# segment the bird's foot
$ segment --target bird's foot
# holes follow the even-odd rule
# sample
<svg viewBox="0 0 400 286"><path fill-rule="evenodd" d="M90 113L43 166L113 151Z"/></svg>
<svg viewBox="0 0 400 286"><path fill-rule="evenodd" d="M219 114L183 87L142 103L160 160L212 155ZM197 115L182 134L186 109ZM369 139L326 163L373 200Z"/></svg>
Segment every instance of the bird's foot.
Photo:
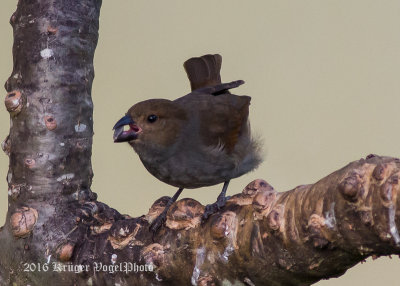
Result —
<svg viewBox="0 0 400 286"><path fill-rule="evenodd" d="M210 216L215 213L219 210L223 208L225 206L226 202L230 197L229 195L229 197L225 197L221 198L219 196L217 200L215 203L206 205L205 210L202 216L202 222L204 223L208 218Z"/></svg>
<svg viewBox="0 0 400 286"><path fill-rule="evenodd" d="M149 227L150 231L154 233L152 234L155 235L162 225L165 223L166 219L166 212L163 212L153 221Z"/></svg>

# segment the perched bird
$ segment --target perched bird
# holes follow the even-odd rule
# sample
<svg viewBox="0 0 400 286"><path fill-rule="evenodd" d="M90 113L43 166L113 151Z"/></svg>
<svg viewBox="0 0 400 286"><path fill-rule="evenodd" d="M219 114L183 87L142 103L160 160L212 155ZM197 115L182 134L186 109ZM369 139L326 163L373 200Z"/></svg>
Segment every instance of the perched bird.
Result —
<svg viewBox="0 0 400 286"><path fill-rule="evenodd" d="M230 88L235 88L244 83L242 80L221 84L220 72L222 57L217 54L188 59L183 65L190 80L192 92L173 101L165 99L151 99L140 102L132 106L125 115L114 126L114 142L128 142L136 152L146 169L154 176L163 182L179 188L175 195L170 199L161 215L152 224L150 228L154 233L164 223L168 209L177 199L184 188L197 188L214 185L224 182L222 191L214 204L207 205L203 216L203 220L224 206L226 199L225 195L230 180L240 176L256 168L261 163L260 143L251 136L248 118L251 97L234 95L229 92Z"/></svg>

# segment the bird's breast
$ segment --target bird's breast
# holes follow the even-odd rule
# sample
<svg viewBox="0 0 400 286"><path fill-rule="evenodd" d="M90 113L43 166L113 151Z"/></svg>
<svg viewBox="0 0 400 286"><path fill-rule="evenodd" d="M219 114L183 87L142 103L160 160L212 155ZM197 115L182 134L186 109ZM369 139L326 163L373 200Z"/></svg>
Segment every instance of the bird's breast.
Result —
<svg viewBox="0 0 400 286"><path fill-rule="evenodd" d="M206 148L202 150L188 151L181 149L167 159L160 161L155 161L154 158L141 158L142 162L146 168L153 176L166 183L173 186L183 188L196 188L218 184L244 174L255 168L259 162L256 155L252 152L248 152L244 157L234 153L228 154L219 146L212 148Z"/></svg>

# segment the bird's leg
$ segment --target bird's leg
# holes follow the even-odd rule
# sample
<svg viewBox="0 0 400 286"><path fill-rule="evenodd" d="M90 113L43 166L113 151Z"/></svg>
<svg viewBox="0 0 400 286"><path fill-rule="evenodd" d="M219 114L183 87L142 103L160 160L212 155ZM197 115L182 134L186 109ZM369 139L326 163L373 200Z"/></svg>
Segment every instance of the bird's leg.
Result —
<svg viewBox="0 0 400 286"><path fill-rule="evenodd" d="M166 215L168 211L172 204L176 201L183 190L183 188L179 188L172 198L170 198L162 213L152 222L150 226L150 230L154 233L156 233L161 226L163 225L166 220Z"/></svg>
<svg viewBox="0 0 400 286"><path fill-rule="evenodd" d="M218 197L216 202L212 204L207 205L205 208L204 215L203 213L202 220L203 222L211 215L218 211L220 209L225 206L226 200L227 200L226 193L230 180L226 181L225 181L221 192Z"/></svg>

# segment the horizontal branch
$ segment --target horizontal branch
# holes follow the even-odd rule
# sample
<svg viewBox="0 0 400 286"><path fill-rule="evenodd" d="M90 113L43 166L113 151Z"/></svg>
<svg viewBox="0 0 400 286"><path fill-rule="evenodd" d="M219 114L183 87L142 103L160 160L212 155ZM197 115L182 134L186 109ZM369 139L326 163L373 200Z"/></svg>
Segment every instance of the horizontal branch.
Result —
<svg viewBox="0 0 400 286"><path fill-rule="evenodd" d="M379 256L400 253L400 239L398 231L399 203L398 199L400 160L386 157L369 156L346 166L312 185L304 185L287 192L276 192L265 180L256 180L248 185L241 194L234 195L220 211L203 224L199 222L205 207L193 199L183 199L175 203L168 213L166 224L155 237L148 231L149 224L163 209L169 197L163 197L155 202L147 215L137 218L125 217L115 220L116 214L103 204L93 203L92 215L78 220L80 225L90 217L91 222L87 229L81 227L71 235L65 245L71 251L66 257L77 265L89 265L93 271L93 262L101 262L106 265L128 262L152 266L154 271L127 274L102 272L94 275L88 273L86 279L90 279L98 285L106 285L108 281L124 281L125 285L181 285L219 285L223 282L238 285L309 285L320 280L341 275L349 268L371 255ZM90 229L87 239L82 239L82 233Z"/></svg>

